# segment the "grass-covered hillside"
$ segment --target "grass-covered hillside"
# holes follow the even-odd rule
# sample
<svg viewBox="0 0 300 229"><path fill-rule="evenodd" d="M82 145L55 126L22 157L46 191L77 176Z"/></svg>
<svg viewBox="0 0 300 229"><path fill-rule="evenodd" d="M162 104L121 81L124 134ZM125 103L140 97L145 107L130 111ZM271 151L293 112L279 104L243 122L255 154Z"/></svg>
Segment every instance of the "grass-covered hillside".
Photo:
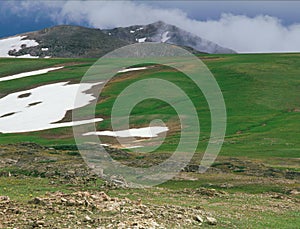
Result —
<svg viewBox="0 0 300 229"><path fill-rule="evenodd" d="M299 106L300 102L298 94L300 81L298 68L300 60L298 54L254 54L252 55L205 55L200 57L208 67L214 75L223 93L226 105L228 119L226 137L220 156L243 156L259 158L270 157L299 158ZM198 152L203 152L206 146L210 131L210 116L207 104L198 88L190 82L183 74L166 67L156 67L141 71L137 71L120 74L105 87L97 106L96 116L103 117L105 121L98 123L98 128L102 130L110 130L110 122L109 115L115 98L125 87L138 80L152 77L166 79L178 85L187 93L194 103L197 109L201 126L201 135L199 141ZM64 65L65 68L42 75L32 76L9 81L0 82L1 98L13 92L21 91L39 86L62 81L79 82L81 78L93 63L94 59L52 59L46 60L0 59L0 77L48 67ZM169 124L170 130L164 145L159 150L168 152L172 150L178 142L180 131L178 127L179 123L174 110L167 104L160 101L146 100L132 110L131 126L136 127L147 126L152 119L161 118ZM1 134L0 143L4 144L14 142L32 141L46 145L61 144L73 144L72 128L62 128L21 134ZM105 141L113 141L109 137Z"/></svg>
<svg viewBox="0 0 300 229"><path fill-rule="evenodd" d="M12 133L0 133L0 228L197 228L201 227L224 228L298 228L299 223L300 171L299 161L300 155L299 129L300 107L299 91L300 87L300 54L242 54L237 55L199 55L215 77L223 94L227 111L227 127L225 141L217 160L205 174L198 173L194 166L199 162L208 142L211 120L207 103L199 89L183 74L167 67L150 65L146 70L132 71L117 74L105 87L96 106L96 117L104 120L97 123L97 130L111 130L110 114L113 103L120 92L130 84L141 79L152 78L161 78L172 82L185 91L195 105L199 118L201 129L197 151L189 165L171 180L156 187L136 189L126 187L126 182L122 181L123 187L115 186L114 179L105 181L95 175L83 161L74 141L72 127L54 128L33 132L15 133L11 130L27 127L22 121L8 123L2 120L12 120L20 114L19 109L25 112L43 104L48 99L39 100L38 93L34 89L60 82L78 83L96 59L0 59L0 127ZM146 127L153 119L162 119L169 128L165 141L158 149L151 153L140 153L138 148L133 151L107 148L112 157L131 166L144 167L155 164L170 156L180 139L180 124L175 110L165 102L149 99L138 104L131 112L130 127ZM65 67L47 73L10 80L2 80L20 73L61 66ZM114 137L101 136L101 141L117 148L120 147ZM32 113L32 120L24 117L29 126L39 124L42 118ZM156 140L139 138L139 144L156 145ZM59 123L67 123L71 120L72 114L69 110ZM62 93L52 108L59 107L65 99ZM88 118L85 109L78 108L82 119ZM43 115L49 117L55 116L52 110L47 110ZM17 95L16 100L11 99L11 95ZM31 89L32 94L23 92ZM49 92L49 96L56 97Z"/></svg>

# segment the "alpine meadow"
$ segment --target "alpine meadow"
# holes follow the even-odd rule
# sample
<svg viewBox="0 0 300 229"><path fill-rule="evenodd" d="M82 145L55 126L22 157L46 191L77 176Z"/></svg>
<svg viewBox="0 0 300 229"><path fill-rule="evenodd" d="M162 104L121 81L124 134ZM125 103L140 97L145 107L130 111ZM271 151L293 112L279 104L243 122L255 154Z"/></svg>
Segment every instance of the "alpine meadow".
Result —
<svg viewBox="0 0 300 229"><path fill-rule="evenodd" d="M285 9L283 1L257 2L230 2L180 1L23 1L3 1L0 6L1 15L0 32L0 228L136 228L300 228L300 66L299 25L293 9L297 9L297 2L288 2ZM179 63L180 69L175 68L174 54L179 48L203 65L198 68L207 73L208 81L200 81L201 74L197 75L200 85L187 73L197 69L196 62L183 61ZM111 78L96 81L97 75L106 76L112 72L96 72L93 67L111 70L109 64L118 62L119 66ZM149 56L155 60L157 53L171 57L167 64L146 60ZM223 114L222 120L214 120L216 111ZM193 110L196 115L196 125L192 126ZM136 64L126 65L121 63L131 63L131 53ZM221 108L213 104L224 104L224 115ZM213 125L224 122L224 129ZM211 81L215 82L216 88L209 88ZM160 82L157 88L148 82ZM171 89L179 89L180 93L170 93ZM220 133L216 138L211 137L214 132ZM154 50L151 45L161 47ZM168 170L176 166L177 171ZM135 104L139 98L146 98ZM126 126L118 129L115 125Z"/></svg>

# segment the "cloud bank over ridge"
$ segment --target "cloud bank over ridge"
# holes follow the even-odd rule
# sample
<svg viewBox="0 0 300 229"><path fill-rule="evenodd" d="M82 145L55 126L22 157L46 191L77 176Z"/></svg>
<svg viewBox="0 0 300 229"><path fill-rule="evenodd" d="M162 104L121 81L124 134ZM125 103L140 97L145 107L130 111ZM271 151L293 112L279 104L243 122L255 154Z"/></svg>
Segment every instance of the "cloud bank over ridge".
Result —
<svg viewBox="0 0 300 229"><path fill-rule="evenodd" d="M1 11L9 11L17 16L22 17L34 16L38 19L40 17L47 17L59 24L71 24L86 25L97 28L108 28L126 26L137 24L148 24L160 20L170 24L173 24L186 30L225 47L233 49L239 52L300 52L300 23L287 26L282 24L281 19L265 15L258 15L254 17L250 17L243 15L235 15L228 13L222 14L218 20L211 20L201 21L192 19L188 17L187 13L179 9L173 9L159 8L149 5L145 2L119 1L10 1L3 4Z"/></svg>

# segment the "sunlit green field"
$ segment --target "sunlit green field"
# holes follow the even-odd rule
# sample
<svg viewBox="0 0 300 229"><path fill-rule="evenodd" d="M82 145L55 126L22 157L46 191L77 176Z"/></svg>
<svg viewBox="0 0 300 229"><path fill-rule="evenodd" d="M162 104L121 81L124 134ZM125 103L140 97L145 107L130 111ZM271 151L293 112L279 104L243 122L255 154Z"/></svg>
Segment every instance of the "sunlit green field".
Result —
<svg viewBox="0 0 300 229"><path fill-rule="evenodd" d="M227 123L226 138L218 158L211 168L225 168L221 173L212 171L203 174L182 172L174 178L156 187L141 189L111 189L100 186L106 183L98 177L95 183L84 183L85 175L74 182L64 176L74 169L85 165L76 149L72 128L62 128L19 134L0 134L0 145L6 145L11 143L32 142L48 146L48 148L28 149L18 145L1 146L1 159L14 158L20 160L14 165L6 165L0 168L0 196L9 196L11 200L19 206L25 206L29 209L28 201L38 196L43 196L50 192L71 193L78 190L94 192L103 190L113 197L122 198L126 197L134 201L141 199L143 203L158 206L176 205L192 209L198 207L211 213L219 222L213 228L296 228L299 223L299 194L292 195L291 190L299 190L299 178L300 138L300 99L299 95L300 83L300 54L254 54L240 55L203 55L199 56L216 78L224 97L227 113ZM97 124L97 130L111 130L111 109L119 93L129 85L141 79L154 78L165 79L179 86L190 98L197 110L201 127L201 133L197 150L192 162L198 164L206 148L210 133L211 120L208 105L200 90L184 74L163 66L158 66L145 70L118 74L106 85L96 106L96 116L105 119ZM66 66L61 70L0 83L0 97L16 92L56 82L78 83L96 59L0 59L0 77L55 66ZM142 159L149 163L166 158L176 147L180 138L180 124L175 110L165 102L149 99L138 104L132 111L130 119L130 127L146 127L153 119L162 119L170 129L164 143L154 152L145 155L132 151L126 160L132 160L132 165L143 166ZM212 189L217 193L226 193L221 195L211 196L197 192L203 188L208 191ZM116 144L113 137L101 137L102 142ZM283 171L296 172L292 178L285 177ZM88 117L83 108L80 112L83 119ZM72 116L69 111L64 120L69 122ZM48 217L56 217L56 213L47 211ZM235 164L238 166L238 171L228 167ZM53 176L46 177L48 171L55 172ZM36 218L42 217L42 213L34 216ZM202 227L209 227L207 223ZM112 219L117 216L112 214Z"/></svg>
<svg viewBox="0 0 300 229"><path fill-rule="evenodd" d="M226 138L220 155L227 156L244 156L257 158L272 157L298 158L300 153L299 139L300 135L299 131L300 103L299 93L300 83L299 73L300 54L254 54L240 55L204 55L200 57L214 75L223 93L228 115ZM148 78L161 78L172 82L181 87L192 100L197 110L201 127L201 135L199 141L198 152L203 153L206 147L210 132L210 113L206 102L200 90L188 80L184 74L167 67L157 67L149 70L124 73L119 75L107 85L101 95L104 99L99 101L96 111L96 116L104 117L104 121L98 124L98 129L103 130L110 129L110 116L111 108L117 95L127 86L138 80ZM33 76L5 82L0 82L1 96L14 92L32 88L54 82L65 81L78 82L88 69L96 60L92 59L52 59L46 60L0 59L0 77L52 66L65 65L64 69L39 76ZM170 126L170 132L165 142L158 150L168 152L174 150L179 141L180 135L176 113L167 103L149 99L139 104L133 109L130 126L135 127L147 126L152 119L160 118ZM0 144L29 141L47 145L62 144L75 144L72 135L72 128L61 128L23 134L1 134Z"/></svg>

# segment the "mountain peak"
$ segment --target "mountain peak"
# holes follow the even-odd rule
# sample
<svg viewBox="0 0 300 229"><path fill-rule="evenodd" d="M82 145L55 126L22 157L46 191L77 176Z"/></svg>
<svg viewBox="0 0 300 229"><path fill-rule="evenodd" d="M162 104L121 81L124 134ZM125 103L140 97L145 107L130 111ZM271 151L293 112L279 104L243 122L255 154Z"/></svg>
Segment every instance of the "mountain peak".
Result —
<svg viewBox="0 0 300 229"><path fill-rule="evenodd" d="M163 21L159 20L160 21L157 21L151 24L153 25L162 26L166 25L168 24ZM151 25L150 23L149 25Z"/></svg>
<svg viewBox="0 0 300 229"><path fill-rule="evenodd" d="M167 43L191 48L199 52L210 53L236 53L233 50L219 46L219 45L193 34L173 25L166 23L162 21L158 21L147 25L133 25L135 26L117 28L109 30L102 30L106 33L118 38L119 39L124 40L130 43L143 42L154 42Z"/></svg>
<svg viewBox="0 0 300 229"><path fill-rule="evenodd" d="M93 29L80 26L66 25L60 25L47 28L38 31L21 34L10 38L0 39L0 57L40 57L44 58L49 57L78 58L98 58L116 49L129 44L147 42L169 43L187 48L193 52L212 53L235 53L233 50L222 47L212 42L195 35L173 25L167 24L162 21L158 21L151 24L145 25L136 25L128 27L123 27L107 30Z"/></svg>
<svg viewBox="0 0 300 229"><path fill-rule="evenodd" d="M128 42L110 36L104 33L99 29L93 29L80 26L66 25L58 25L37 31L26 33L10 38L0 40L0 49L8 51L5 53L0 53L0 56L11 57L52 57L75 58L98 58L113 50L129 44ZM35 44L33 45L27 45L29 44Z"/></svg>

